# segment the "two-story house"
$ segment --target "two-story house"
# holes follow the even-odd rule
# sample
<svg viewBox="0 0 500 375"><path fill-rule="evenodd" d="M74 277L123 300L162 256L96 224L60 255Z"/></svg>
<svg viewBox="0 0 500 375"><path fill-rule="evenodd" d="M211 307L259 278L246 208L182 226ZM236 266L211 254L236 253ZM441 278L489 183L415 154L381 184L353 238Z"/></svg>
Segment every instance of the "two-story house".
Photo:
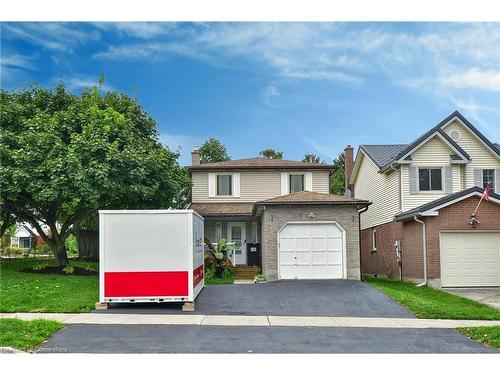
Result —
<svg viewBox="0 0 500 375"><path fill-rule="evenodd" d="M359 256L359 210L370 205L367 201L329 194L330 173L335 169L332 165L265 158L261 157L201 164L199 152L196 148L192 153L192 165L188 167L192 180L192 202L189 207L202 215L205 220L205 236L212 244L224 238L236 245L236 250L231 259L236 266L247 264L252 252L259 248L262 252L261 265L267 280L288 279L324 279L333 278L360 279Z"/></svg>
<svg viewBox="0 0 500 375"><path fill-rule="evenodd" d="M368 211L361 214L361 263L363 273L398 277L444 287L500 286L500 186L500 146L489 140L458 112L455 112L410 144L360 145L353 167L346 164L346 173L350 175L349 185L354 197L371 201L372 205ZM482 201L476 213L477 222L471 219L488 182L491 187L491 193L488 201ZM402 250L399 263L396 248Z"/></svg>

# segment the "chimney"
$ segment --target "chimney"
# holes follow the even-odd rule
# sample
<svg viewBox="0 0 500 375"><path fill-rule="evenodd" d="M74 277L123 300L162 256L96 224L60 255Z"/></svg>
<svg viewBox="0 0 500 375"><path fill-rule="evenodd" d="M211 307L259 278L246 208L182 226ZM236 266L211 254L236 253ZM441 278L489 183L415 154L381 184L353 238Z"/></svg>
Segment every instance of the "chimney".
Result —
<svg viewBox="0 0 500 375"><path fill-rule="evenodd" d="M200 153L197 146L196 145L193 149L192 153L191 151L192 159L192 166L195 166L200 165Z"/></svg>
<svg viewBox="0 0 500 375"><path fill-rule="evenodd" d="M351 145L347 145L345 149L344 148L344 153L345 171L344 169L345 175L345 188L346 190L350 190L349 181L350 178L352 173L353 167L353 149Z"/></svg>

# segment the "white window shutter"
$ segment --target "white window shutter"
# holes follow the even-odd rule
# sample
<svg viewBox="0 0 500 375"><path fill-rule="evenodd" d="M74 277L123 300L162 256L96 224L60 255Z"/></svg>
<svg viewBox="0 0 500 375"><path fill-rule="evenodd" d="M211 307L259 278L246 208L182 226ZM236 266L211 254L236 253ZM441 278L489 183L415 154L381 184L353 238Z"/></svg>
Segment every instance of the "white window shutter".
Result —
<svg viewBox="0 0 500 375"><path fill-rule="evenodd" d="M495 176L494 186L492 186L496 194L500 194L500 168L496 168L495 171Z"/></svg>
<svg viewBox="0 0 500 375"><path fill-rule="evenodd" d="M313 192L313 180L312 172L306 172L305 175L305 191Z"/></svg>
<svg viewBox="0 0 500 375"><path fill-rule="evenodd" d="M414 166L409 166L409 186L410 194L416 194L417 192L417 168Z"/></svg>
<svg viewBox="0 0 500 375"><path fill-rule="evenodd" d="M453 186L452 171L452 167L450 166L445 166L444 169L445 181L444 187L445 185L445 193L447 194L451 194L453 191Z"/></svg>
<svg viewBox="0 0 500 375"><path fill-rule="evenodd" d="M474 186L477 186L482 188L483 184L482 183L482 171L483 170L475 168L477 169L474 169Z"/></svg>
<svg viewBox="0 0 500 375"><path fill-rule="evenodd" d="M281 175L281 195L285 195L289 193L288 188L288 173L286 172L282 172Z"/></svg>
<svg viewBox="0 0 500 375"><path fill-rule="evenodd" d="M216 174L214 173L208 173L208 193L209 197L215 197L216 187Z"/></svg>
<svg viewBox="0 0 500 375"><path fill-rule="evenodd" d="M236 197L240 197L240 173L234 173L232 174L233 186L233 196Z"/></svg>

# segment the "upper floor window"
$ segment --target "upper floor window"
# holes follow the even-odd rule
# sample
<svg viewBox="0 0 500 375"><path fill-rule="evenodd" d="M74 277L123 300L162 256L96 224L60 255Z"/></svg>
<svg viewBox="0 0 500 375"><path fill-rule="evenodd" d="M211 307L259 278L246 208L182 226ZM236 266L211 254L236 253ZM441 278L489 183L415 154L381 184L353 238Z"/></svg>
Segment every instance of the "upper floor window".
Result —
<svg viewBox="0 0 500 375"><path fill-rule="evenodd" d="M232 195L232 175L217 175L217 195L222 196L227 196Z"/></svg>
<svg viewBox="0 0 500 375"><path fill-rule="evenodd" d="M292 193L304 191L304 175L302 174L290 174L289 176L290 182L289 180L290 193Z"/></svg>
<svg viewBox="0 0 500 375"><path fill-rule="evenodd" d="M491 192L495 192L495 170L493 169L483 169L482 172L482 178L483 188L486 188L487 184L490 183Z"/></svg>
<svg viewBox="0 0 500 375"><path fill-rule="evenodd" d="M419 191L442 191L442 168L419 168Z"/></svg>

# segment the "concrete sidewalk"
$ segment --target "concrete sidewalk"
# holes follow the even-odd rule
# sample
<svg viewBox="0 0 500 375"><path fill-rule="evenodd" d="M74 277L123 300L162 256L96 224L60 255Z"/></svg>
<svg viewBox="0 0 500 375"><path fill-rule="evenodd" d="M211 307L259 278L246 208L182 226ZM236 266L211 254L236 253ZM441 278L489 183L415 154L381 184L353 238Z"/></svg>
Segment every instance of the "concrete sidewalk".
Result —
<svg viewBox="0 0 500 375"><path fill-rule="evenodd" d="M327 317L309 316L279 316L267 315L253 316L231 315L175 315L153 314L110 314L88 313L75 314L67 313L1 313L0 318L18 318L23 320L44 319L55 320L68 325L74 324L143 325L191 325L214 326L241 326L312 327L345 327L368 328L451 328L500 325L500 321L482 320L455 320L433 319L399 318Z"/></svg>

